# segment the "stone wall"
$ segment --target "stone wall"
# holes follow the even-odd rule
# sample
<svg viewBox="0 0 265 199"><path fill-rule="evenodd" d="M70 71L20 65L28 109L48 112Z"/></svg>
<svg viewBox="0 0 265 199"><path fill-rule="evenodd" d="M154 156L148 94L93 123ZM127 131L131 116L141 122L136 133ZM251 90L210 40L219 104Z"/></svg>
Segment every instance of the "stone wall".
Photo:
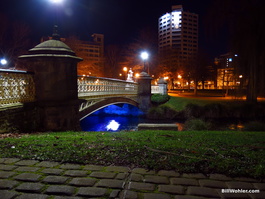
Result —
<svg viewBox="0 0 265 199"><path fill-rule="evenodd" d="M3 108L0 108L0 113L1 111L0 118L0 133L12 133L16 132L21 133L28 133L36 131L38 127L40 122L39 120L39 116L38 111L34 103L27 103L23 105L20 104L13 106Z"/></svg>

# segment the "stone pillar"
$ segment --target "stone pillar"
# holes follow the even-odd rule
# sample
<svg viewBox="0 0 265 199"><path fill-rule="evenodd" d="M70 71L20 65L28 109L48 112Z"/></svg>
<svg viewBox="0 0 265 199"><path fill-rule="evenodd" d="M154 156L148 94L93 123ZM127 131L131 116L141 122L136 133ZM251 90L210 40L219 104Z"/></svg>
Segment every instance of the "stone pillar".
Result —
<svg viewBox="0 0 265 199"><path fill-rule="evenodd" d="M138 99L139 107L144 113L148 113L147 112L151 106L151 82L152 78L145 72L141 72L138 79Z"/></svg>
<svg viewBox="0 0 265 199"><path fill-rule="evenodd" d="M38 109L40 122L40 131L55 131L76 130L80 130L80 127L78 114L79 103L77 85L77 63L83 59L75 56L75 53L65 44L58 39L58 35L54 33L53 39L42 43L29 50L29 54L18 57L24 62L27 71L32 71L34 74L36 93L36 105Z"/></svg>
<svg viewBox="0 0 265 199"><path fill-rule="evenodd" d="M166 95L167 95L167 81L164 80L164 78L160 78L158 81L159 90L159 94Z"/></svg>

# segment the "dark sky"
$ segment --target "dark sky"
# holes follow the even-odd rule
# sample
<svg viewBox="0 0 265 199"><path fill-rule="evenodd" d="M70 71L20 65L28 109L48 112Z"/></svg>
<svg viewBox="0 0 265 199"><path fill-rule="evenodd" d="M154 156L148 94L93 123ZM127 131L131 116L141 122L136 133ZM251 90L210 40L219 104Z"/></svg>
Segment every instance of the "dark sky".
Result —
<svg viewBox="0 0 265 199"><path fill-rule="evenodd" d="M105 40L106 44L125 44L131 42L135 37L138 31L147 26L152 27L156 32L158 27L158 18L167 12L171 12L171 5L183 5L184 10L199 14L199 46L203 49L211 53L215 56L221 53L226 53L225 44L223 38L216 42L211 41L206 33L207 28L205 24L208 11L211 7L211 3L216 0L127 0L65 0L64 4L56 7L48 0L1 0L0 13L6 13L11 20L21 21L29 25L36 41L43 36L51 35L53 24L58 23L61 36L76 35L85 40L89 40L92 33L101 33L105 35Z"/></svg>

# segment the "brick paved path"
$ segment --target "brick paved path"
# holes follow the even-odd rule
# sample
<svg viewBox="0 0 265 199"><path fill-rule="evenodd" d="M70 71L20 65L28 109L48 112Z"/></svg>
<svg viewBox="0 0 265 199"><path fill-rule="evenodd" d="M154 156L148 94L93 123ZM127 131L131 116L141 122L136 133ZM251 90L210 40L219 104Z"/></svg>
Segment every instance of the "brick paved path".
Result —
<svg viewBox="0 0 265 199"><path fill-rule="evenodd" d="M0 161L0 199L77 199L86 198L129 199L186 199L227 198L231 199L238 198L265 199L265 184L254 179L244 178L232 178L218 174L212 174L208 176L201 174L180 174L173 171L162 170L158 171L150 171L140 168L131 169L126 167L110 166L83 165L75 164L62 164L55 162L49 162L45 161L41 162L33 160L23 160L11 158L2 158ZM245 193L222 193L221 189L229 189L260 190L260 193L251 194Z"/></svg>

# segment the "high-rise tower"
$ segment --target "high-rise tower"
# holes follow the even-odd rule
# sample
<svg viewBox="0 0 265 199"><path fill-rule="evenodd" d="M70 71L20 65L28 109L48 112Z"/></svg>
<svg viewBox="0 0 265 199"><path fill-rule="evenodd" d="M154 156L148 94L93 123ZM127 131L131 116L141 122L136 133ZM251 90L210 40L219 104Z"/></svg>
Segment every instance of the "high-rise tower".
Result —
<svg viewBox="0 0 265 199"><path fill-rule="evenodd" d="M172 12L162 15L159 19L159 28L158 32L159 38L159 46L160 64L164 67L166 71L171 73L174 76L185 73L185 69L194 63L198 52L198 15L196 14L184 11L182 5L173 5L172 8Z"/></svg>

